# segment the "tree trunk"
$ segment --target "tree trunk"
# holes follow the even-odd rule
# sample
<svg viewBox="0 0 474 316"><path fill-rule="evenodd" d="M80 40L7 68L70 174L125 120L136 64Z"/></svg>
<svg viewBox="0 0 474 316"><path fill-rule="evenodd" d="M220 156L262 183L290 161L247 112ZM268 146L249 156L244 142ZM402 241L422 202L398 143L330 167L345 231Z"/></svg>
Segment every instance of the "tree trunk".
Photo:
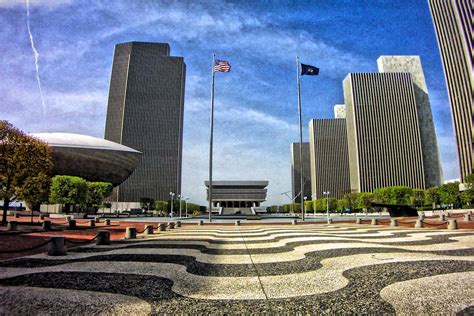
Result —
<svg viewBox="0 0 474 316"><path fill-rule="evenodd" d="M2 224L7 224L7 212L9 207L10 199L7 197L5 197L3 201L3 209Z"/></svg>

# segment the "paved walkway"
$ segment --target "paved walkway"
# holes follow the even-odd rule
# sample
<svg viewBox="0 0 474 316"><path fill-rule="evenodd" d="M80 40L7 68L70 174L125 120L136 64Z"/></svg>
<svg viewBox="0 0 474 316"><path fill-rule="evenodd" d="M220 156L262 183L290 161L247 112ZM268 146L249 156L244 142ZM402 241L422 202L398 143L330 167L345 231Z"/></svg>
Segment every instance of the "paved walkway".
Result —
<svg viewBox="0 0 474 316"><path fill-rule="evenodd" d="M169 313L207 314L211 313L242 314L254 313L379 314L448 314L474 311L474 230L458 230L454 231L346 224L324 225L304 225L228 226L190 226L132 240L115 241L109 246L90 245L74 249L67 256L51 257L41 254L0 262L0 314L91 314L95 313L143 315Z"/></svg>

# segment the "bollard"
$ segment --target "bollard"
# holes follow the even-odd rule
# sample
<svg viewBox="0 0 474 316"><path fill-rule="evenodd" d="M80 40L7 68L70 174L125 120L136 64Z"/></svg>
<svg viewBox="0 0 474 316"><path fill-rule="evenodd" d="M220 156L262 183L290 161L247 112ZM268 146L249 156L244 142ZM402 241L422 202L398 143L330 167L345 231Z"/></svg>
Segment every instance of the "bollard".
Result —
<svg viewBox="0 0 474 316"><path fill-rule="evenodd" d="M398 226L398 222L397 219L391 219L390 227L396 227Z"/></svg>
<svg viewBox="0 0 474 316"><path fill-rule="evenodd" d="M423 228L424 224L423 220L419 219L416 221L415 228Z"/></svg>
<svg viewBox="0 0 474 316"><path fill-rule="evenodd" d="M89 220L89 227L95 227L95 220Z"/></svg>
<svg viewBox="0 0 474 316"><path fill-rule="evenodd" d="M17 231L17 222L15 221L9 221L7 225L7 231Z"/></svg>
<svg viewBox="0 0 474 316"><path fill-rule="evenodd" d="M75 229L77 228L76 221L77 220L72 220L72 219L68 221L68 229Z"/></svg>
<svg viewBox="0 0 474 316"><path fill-rule="evenodd" d="M45 216L41 214L40 216L39 214L39 220L44 220Z"/></svg>
<svg viewBox="0 0 474 316"><path fill-rule="evenodd" d="M153 225L146 225L144 230L144 234L148 235L153 234Z"/></svg>
<svg viewBox="0 0 474 316"><path fill-rule="evenodd" d="M15 219L16 218L20 218L20 212L19 214L18 212L14 214Z"/></svg>
<svg viewBox="0 0 474 316"><path fill-rule="evenodd" d="M176 221L176 223L175 227L177 228L181 228L182 226L181 221Z"/></svg>
<svg viewBox="0 0 474 316"><path fill-rule="evenodd" d="M175 223L173 222L168 222L167 227L169 229L174 229L175 227Z"/></svg>
<svg viewBox="0 0 474 316"><path fill-rule="evenodd" d="M125 239L136 239L137 233L137 232L135 227L128 227L126 228Z"/></svg>
<svg viewBox="0 0 474 316"><path fill-rule="evenodd" d="M65 244L65 238L62 236L50 236L50 240L51 240L48 244L48 250L47 254L50 256L60 256L65 255L67 254L67 250Z"/></svg>
<svg viewBox="0 0 474 316"><path fill-rule="evenodd" d="M327 221L327 224L332 224L333 223L333 219L331 218L330 217Z"/></svg>
<svg viewBox="0 0 474 316"><path fill-rule="evenodd" d="M295 219L292 220L292 225L297 225L297 220Z"/></svg>
<svg viewBox="0 0 474 316"><path fill-rule="evenodd" d="M378 219L372 219L371 224L372 225L378 225Z"/></svg>
<svg viewBox="0 0 474 316"><path fill-rule="evenodd" d="M445 214L441 213L440 215L439 213L439 220L441 221L445 221Z"/></svg>
<svg viewBox="0 0 474 316"><path fill-rule="evenodd" d="M420 212L419 217L420 220L424 220L425 219L425 215L424 212Z"/></svg>
<svg viewBox="0 0 474 316"><path fill-rule="evenodd" d="M98 233L96 241L96 245L110 245L110 232L107 230L99 230Z"/></svg>
<svg viewBox="0 0 474 316"><path fill-rule="evenodd" d="M450 230L457 230L458 228L457 224L457 220L453 219L449 220L448 221L448 225L447 229Z"/></svg>
<svg viewBox="0 0 474 316"><path fill-rule="evenodd" d="M362 222L361 218L356 218L356 224L362 224Z"/></svg>
<svg viewBox="0 0 474 316"><path fill-rule="evenodd" d="M158 226L158 231L166 231L166 225L163 223L159 223Z"/></svg>
<svg viewBox="0 0 474 316"><path fill-rule="evenodd" d="M94 217L94 219L96 223L100 223L101 222L99 217Z"/></svg>
<svg viewBox="0 0 474 316"><path fill-rule="evenodd" d="M464 215L464 221L471 221L471 215L468 213Z"/></svg>
<svg viewBox="0 0 474 316"><path fill-rule="evenodd" d="M236 220L235 222L235 226L240 226L240 220Z"/></svg>
<svg viewBox="0 0 474 316"><path fill-rule="evenodd" d="M109 226L111 222L110 219L105 219L105 225L108 226Z"/></svg>
<svg viewBox="0 0 474 316"><path fill-rule="evenodd" d="M51 221L45 221L43 222L42 223L42 229L45 230L50 230L51 228Z"/></svg>
<svg viewBox="0 0 474 316"><path fill-rule="evenodd" d="M72 220L73 219L72 216L67 216L66 219L68 221Z"/></svg>
<svg viewBox="0 0 474 316"><path fill-rule="evenodd" d="M198 226L202 226L203 224L203 220L199 220L198 222Z"/></svg>

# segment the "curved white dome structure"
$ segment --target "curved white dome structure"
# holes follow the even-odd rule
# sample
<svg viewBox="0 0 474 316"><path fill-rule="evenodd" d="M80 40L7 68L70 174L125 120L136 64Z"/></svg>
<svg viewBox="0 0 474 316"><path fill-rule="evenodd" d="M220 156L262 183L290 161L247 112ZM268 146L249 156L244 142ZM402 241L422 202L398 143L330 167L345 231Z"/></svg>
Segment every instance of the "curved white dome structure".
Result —
<svg viewBox="0 0 474 316"><path fill-rule="evenodd" d="M139 162L141 157L141 152L114 142L90 136L70 133L32 133L31 135L49 144L53 148L54 174L78 176L90 181L101 181L110 182L115 186L123 182L132 174Z"/></svg>

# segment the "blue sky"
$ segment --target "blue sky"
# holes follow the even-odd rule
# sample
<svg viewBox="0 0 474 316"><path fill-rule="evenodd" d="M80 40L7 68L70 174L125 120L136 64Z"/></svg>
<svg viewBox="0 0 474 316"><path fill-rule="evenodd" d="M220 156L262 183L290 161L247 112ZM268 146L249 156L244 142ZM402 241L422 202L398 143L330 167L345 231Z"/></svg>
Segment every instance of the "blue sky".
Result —
<svg viewBox="0 0 474 316"><path fill-rule="evenodd" d="M445 179L458 178L457 159L449 105L439 52L427 2L423 0L387 0L253 1L108 1L30 0L30 29L39 58L38 63L45 105L44 110L36 79L35 60L27 27L26 0L0 0L0 97L0 117L29 132L71 132L103 137L109 84L114 45L121 42L132 41L168 42L173 56L184 56L187 67L183 156L183 193L196 202L205 204L204 180L208 177L208 148L211 56L229 60L233 70L227 74L218 73L216 77L216 95L214 169L214 179L269 180L268 204L288 202L281 193L291 189L290 168L290 143L298 140L295 56L300 56L301 61L321 68L318 77L302 77L302 97L304 140L308 139L307 124L311 118L332 118L334 104L343 103L342 81L349 72L377 72L376 59L381 55L420 55L428 86L442 160Z"/></svg>

